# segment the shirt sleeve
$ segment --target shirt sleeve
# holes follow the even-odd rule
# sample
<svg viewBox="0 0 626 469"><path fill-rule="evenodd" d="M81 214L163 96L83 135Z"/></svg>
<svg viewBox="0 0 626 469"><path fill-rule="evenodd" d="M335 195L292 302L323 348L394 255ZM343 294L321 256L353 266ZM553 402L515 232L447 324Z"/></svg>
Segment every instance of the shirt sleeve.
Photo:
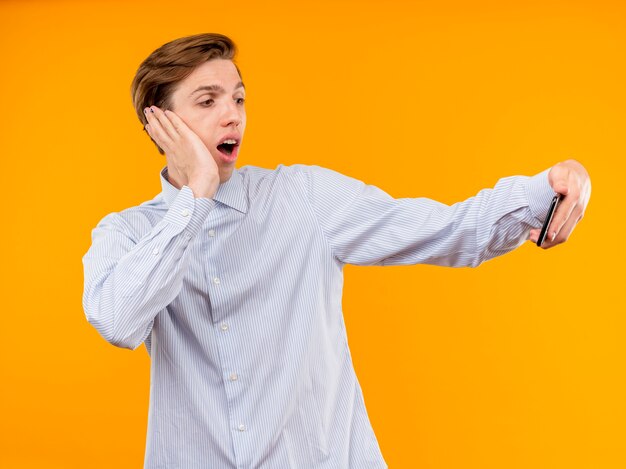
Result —
<svg viewBox="0 0 626 469"><path fill-rule="evenodd" d="M209 213L215 205L215 200L207 198L194 198L191 188L183 186L162 220L140 239L136 239L130 226L123 216L115 212L104 217L92 231L92 244L82 259L84 270L83 308L87 319L107 341L116 346L133 350L143 343L151 332L155 316L179 294L189 263L187 247L200 230Z"/></svg>
<svg viewBox="0 0 626 469"><path fill-rule="evenodd" d="M323 167L301 165L297 170L303 175L309 202L334 255L340 262L359 265L406 265L419 263L456 267L467 266L476 267L484 261L513 250L528 239L529 231L542 225L554 193L548 182L549 168L534 176L513 176L500 179L493 188L484 189L466 200L449 206L427 198L394 198L379 188Z"/></svg>

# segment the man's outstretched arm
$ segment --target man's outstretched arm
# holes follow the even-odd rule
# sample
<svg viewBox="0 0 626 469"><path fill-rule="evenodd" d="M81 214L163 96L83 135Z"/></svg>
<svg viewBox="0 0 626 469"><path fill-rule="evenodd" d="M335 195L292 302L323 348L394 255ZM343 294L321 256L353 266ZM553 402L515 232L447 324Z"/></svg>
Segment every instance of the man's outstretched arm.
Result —
<svg viewBox="0 0 626 469"><path fill-rule="evenodd" d="M552 224L560 233L547 247L563 242L559 236L568 236L587 205L590 189L589 177L581 164L570 160L556 165L534 176L513 176L500 179L493 188L485 189L464 201L449 206L427 198L394 198L379 188L320 166L293 165L292 170L300 179L314 213L335 257L341 262L360 265L395 265L423 263L446 266L476 266L489 259L513 250L534 235L543 222L555 191L568 194L556 213ZM579 201L574 205L573 201L576 196Z"/></svg>

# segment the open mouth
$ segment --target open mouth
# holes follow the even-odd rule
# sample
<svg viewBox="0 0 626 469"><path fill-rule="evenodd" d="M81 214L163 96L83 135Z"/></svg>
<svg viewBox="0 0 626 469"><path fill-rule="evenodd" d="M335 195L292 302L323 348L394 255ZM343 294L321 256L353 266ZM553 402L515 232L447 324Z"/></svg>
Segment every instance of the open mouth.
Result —
<svg viewBox="0 0 626 469"><path fill-rule="evenodd" d="M217 145L217 150L221 153L226 156L230 156L237 152L237 149L240 143L239 139L233 136L224 139L221 143Z"/></svg>
<svg viewBox="0 0 626 469"><path fill-rule="evenodd" d="M226 155L230 156L237 145L238 144L232 143L223 143L219 145L218 144L217 148L220 152Z"/></svg>

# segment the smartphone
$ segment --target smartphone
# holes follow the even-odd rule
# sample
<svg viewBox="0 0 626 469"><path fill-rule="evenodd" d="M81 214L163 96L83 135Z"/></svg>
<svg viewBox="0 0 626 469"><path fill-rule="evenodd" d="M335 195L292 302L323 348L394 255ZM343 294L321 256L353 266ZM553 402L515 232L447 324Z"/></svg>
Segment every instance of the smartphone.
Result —
<svg viewBox="0 0 626 469"><path fill-rule="evenodd" d="M548 213L546 217L539 236L537 242L537 246L541 246L545 240L547 234L548 228L552 220L555 211L557 206L561 199L561 194L556 194L552 200Z"/></svg>

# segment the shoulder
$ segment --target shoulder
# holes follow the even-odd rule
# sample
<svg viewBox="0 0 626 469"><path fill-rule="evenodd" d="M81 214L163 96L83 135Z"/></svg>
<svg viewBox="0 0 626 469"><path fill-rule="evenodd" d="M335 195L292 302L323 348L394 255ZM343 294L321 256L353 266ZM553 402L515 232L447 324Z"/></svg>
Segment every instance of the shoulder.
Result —
<svg viewBox="0 0 626 469"><path fill-rule="evenodd" d="M332 183L338 180L353 179L331 168L310 164L302 164L298 163L289 165L279 164L273 169L264 168L250 165L243 166L237 169L250 189L266 185L272 185L280 181L286 182L288 181L309 187L313 182L318 183L327 181Z"/></svg>
<svg viewBox="0 0 626 469"><path fill-rule="evenodd" d="M308 176L312 174L342 174L335 170L317 165L307 164L302 164L298 163L289 165L279 164L273 169L266 168L250 165L241 166L237 171L241 174L244 179L254 182L271 179L279 177L293 177Z"/></svg>
<svg viewBox="0 0 626 469"><path fill-rule="evenodd" d="M263 192L272 191L277 188L298 180L303 180L307 170L307 165L296 164L290 165L278 164L274 169L266 168L250 165L243 166L237 170L242 177L242 181L252 196Z"/></svg>
<svg viewBox="0 0 626 469"><path fill-rule="evenodd" d="M98 230L113 231L121 233L137 242L145 233L149 231L163 218L167 211L166 205L160 194L151 199L140 204L116 211L111 212L101 218L95 227L94 231Z"/></svg>

